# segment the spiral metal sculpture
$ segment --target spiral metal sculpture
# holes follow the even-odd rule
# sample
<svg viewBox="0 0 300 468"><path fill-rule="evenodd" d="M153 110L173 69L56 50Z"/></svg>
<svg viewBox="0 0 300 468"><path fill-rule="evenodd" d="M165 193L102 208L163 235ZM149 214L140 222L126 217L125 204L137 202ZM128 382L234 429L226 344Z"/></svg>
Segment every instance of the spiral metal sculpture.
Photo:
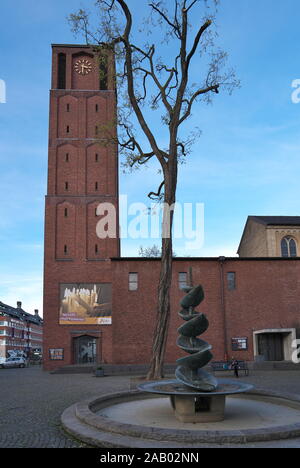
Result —
<svg viewBox="0 0 300 468"><path fill-rule="evenodd" d="M201 368L208 364L213 357L211 350L211 345L196 337L202 334L208 329L209 323L205 315L194 310L204 299L204 292L202 286L200 285L194 287L185 288L187 295L181 301L182 310L179 313L180 317L187 322L182 325L178 330L179 336L177 340L177 345L190 355L177 360L178 367L176 368L175 375L178 380L186 385L194 388L200 391L207 392L211 392L216 390L218 383L215 377Z"/></svg>

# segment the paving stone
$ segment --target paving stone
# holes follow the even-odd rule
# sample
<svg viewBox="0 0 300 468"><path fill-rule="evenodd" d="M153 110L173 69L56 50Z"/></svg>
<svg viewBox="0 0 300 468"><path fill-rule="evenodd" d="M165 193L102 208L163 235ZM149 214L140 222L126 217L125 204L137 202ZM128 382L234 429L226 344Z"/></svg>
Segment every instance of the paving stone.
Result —
<svg viewBox="0 0 300 468"><path fill-rule="evenodd" d="M80 448L88 446L72 438L61 427L61 415L65 409L77 402L96 396L108 393L132 389L133 379L129 376L117 376L97 378L90 374L51 374L36 366L23 369L0 369L0 392L1 396L0 417L0 448ZM249 377L241 377L241 381L254 384L260 390L269 390L300 395L300 376L298 371L253 371ZM268 447L300 447L300 438L291 440L269 442ZM261 445L257 443L246 445L252 447Z"/></svg>

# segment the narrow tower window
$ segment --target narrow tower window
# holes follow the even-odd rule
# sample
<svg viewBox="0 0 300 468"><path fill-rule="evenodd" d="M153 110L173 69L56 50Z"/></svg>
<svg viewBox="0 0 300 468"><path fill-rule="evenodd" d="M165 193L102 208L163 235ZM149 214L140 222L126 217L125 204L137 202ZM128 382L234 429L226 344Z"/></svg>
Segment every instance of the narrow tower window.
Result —
<svg viewBox="0 0 300 468"><path fill-rule="evenodd" d="M95 182L95 190L98 191L98 182Z"/></svg>
<svg viewBox="0 0 300 468"><path fill-rule="evenodd" d="M66 56L64 53L60 53L58 56L58 77L57 88L60 89L65 89L66 87Z"/></svg>
<svg viewBox="0 0 300 468"><path fill-rule="evenodd" d="M67 245L64 245L64 254L67 254L68 253L68 249Z"/></svg>
<svg viewBox="0 0 300 468"><path fill-rule="evenodd" d="M71 127L67 126L66 131L66 133L69 133L70 132L70 128Z"/></svg>
<svg viewBox="0 0 300 468"><path fill-rule="evenodd" d="M98 246L99 245L95 244L95 253L97 256L98 252Z"/></svg>
<svg viewBox="0 0 300 468"><path fill-rule="evenodd" d="M68 162L69 162L69 153L66 153L65 157L65 161Z"/></svg>
<svg viewBox="0 0 300 468"><path fill-rule="evenodd" d="M98 162L99 160L99 156L97 152L95 155L95 162Z"/></svg>
<svg viewBox="0 0 300 468"><path fill-rule="evenodd" d="M100 77L100 90L107 90L108 83L107 74L108 76L107 69L107 57L103 56L101 57L100 58L100 63L99 67Z"/></svg>
<svg viewBox="0 0 300 468"><path fill-rule="evenodd" d="M64 211L64 216L67 217L68 217L68 208L65 208Z"/></svg>
<svg viewBox="0 0 300 468"><path fill-rule="evenodd" d="M65 182L65 190L68 191L69 186L68 182Z"/></svg>

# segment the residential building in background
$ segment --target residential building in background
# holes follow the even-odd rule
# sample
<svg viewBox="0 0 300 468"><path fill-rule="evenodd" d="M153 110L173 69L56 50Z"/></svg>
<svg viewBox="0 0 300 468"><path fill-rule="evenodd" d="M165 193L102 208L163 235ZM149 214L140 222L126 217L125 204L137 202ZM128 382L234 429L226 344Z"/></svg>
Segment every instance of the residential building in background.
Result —
<svg viewBox="0 0 300 468"><path fill-rule="evenodd" d="M16 309L13 307L0 302L0 361L11 356L25 356L29 358L34 354L42 355L43 349L43 321L37 309L31 314L22 309L22 303L18 301Z"/></svg>

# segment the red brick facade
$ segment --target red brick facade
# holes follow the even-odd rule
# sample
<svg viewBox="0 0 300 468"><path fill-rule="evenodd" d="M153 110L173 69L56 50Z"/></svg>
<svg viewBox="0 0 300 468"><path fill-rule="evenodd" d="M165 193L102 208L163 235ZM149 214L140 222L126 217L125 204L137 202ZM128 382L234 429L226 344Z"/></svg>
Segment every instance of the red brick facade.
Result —
<svg viewBox="0 0 300 468"><path fill-rule="evenodd" d="M108 57L107 89L100 90L99 68L95 52L84 46L53 46L53 64L52 87L50 98L50 116L48 193L46 199L45 239L44 316L44 368L49 370L76 362L74 351L74 340L80 336L90 336L96 338L96 361L116 364L149 363L153 330L156 314L156 303L159 272L159 259L133 259L119 258L119 239L99 239L96 234L97 217L95 210L100 202L109 201L118 208L118 167L117 148L101 144L102 123L113 122L116 109L113 59ZM300 259L183 258L175 258L174 263L170 329L166 357L166 362L173 363L181 354L176 344L178 326L182 323L177 313L183 293L179 286L179 273L187 273L192 266L194 284L202 283L205 293L205 300L198 308L209 316L210 327L203 337L212 344L215 360L234 357L251 361L262 352L258 338L260 334L278 334L282 337L283 359L290 360L292 339L296 338L300 324ZM91 283L112 283L112 324L102 325L79 324L61 325L59 319L60 297L60 285L66 283L76 284ZM87 60L93 70L83 77L74 69L79 60ZM129 291L129 273L138 273L138 286L136 291ZM63 360L56 361L49 358L49 349L63 349ZM233 338L242 338L247 345L245 349L233 350ZM65 75L59 76L59 63L66 63Z"/></svg>
<svg viewBox="0 0 300 468"><path fill-rule="evenodd" d="M112 57L107 55L107 81L101 90L102 76L99 71L98 53L87 46L67 46L53 45L52 86L50 97L49 152L48 175L48 192L46 198L45 223L44 307L45 329L45 351L44 356L46 368L57 367L57 362L49 360L49 349L64 348L64 363L68 364L73 362L73 338L82 335L96 336L98 351L97 355L106 360L111 361L111 327L97 327L91 325L77 326L59 325L60 283L111 283L110 257L119 255L119 238L99 240L96 234L96 226L99 219L96 215L96 208L100 202L109 202L118 207L118 158L116 145L103 144L103 122L111 122L114 130L116 107L116 95L114 85L114 69ZM85 75L78 73L75 68L76 63L85 60L91 65L91 71Z"/></svg>
<svg viewBox="0 0 300 468"><path fill-rule="evenodd" d="M300 259L246 259L232 258L222 259L188 258L174 260L173 269L171 317L166 358L166 362L173 363L180 353L179 349L176 345L177 329L182 323L182 319L177 315L180 310L179 303L184 294L179 287L179 273L188 271L191 266L194 284L202 284L205 292L205 299L198 309L206 314L211 325L203 338L213 345L214 360L222 360L225 356L250 361L254 360L254 333L263 330L282 330L295 329L295 334L300 327L300 306L298 297L300 292ZM152 333L155 319L157 289L159 274L159 261L155 259L115 259L112 261L113 277L113 362L118 363L148 363L151 350ZM232 351L232 338L248 338L248 350ZM138 290L128 292L128 276L130 272L138 272ZM229 289L227 273L235 273L235 289Z"/></svg>

